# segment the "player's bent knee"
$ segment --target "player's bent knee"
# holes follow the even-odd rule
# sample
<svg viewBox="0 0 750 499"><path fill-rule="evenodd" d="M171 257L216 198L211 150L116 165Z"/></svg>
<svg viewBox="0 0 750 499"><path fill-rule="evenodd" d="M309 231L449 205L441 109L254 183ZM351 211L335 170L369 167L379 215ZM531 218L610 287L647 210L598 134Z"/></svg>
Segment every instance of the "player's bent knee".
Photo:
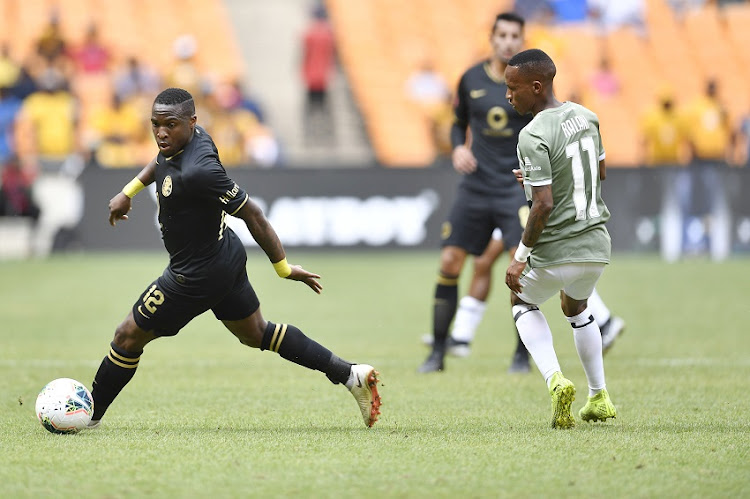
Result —
<svg viewBox="0 0 750 499"><path fill-rule="evenodd" d="M465 261L466 255L462 250L456 249L446 248L441 252L440 267L441 274L456 276L460 274Z"/></svg>
<svg viewBox="0 0 750 499"><path fill-rule="evenodd" d="M142 330L134 321L131 314L115 329L113 342L116 346L130 352L138 352L143 350L143 347L155 337L154 335Z"/></svg>

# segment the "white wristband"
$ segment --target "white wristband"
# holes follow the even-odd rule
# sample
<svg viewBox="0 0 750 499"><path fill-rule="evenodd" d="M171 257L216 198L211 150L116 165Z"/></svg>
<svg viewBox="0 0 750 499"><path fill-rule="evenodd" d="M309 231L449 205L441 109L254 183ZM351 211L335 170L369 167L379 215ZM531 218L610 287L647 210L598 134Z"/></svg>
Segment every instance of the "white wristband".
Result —
<svg viewBox="0 0 750 499"><path fill-rule="evenodd" d="M530 255L533 247L528 247L523 244L524 243L520 241L514 255L514 259L519 262L523 263L527 262L528 258Z"/></svg>

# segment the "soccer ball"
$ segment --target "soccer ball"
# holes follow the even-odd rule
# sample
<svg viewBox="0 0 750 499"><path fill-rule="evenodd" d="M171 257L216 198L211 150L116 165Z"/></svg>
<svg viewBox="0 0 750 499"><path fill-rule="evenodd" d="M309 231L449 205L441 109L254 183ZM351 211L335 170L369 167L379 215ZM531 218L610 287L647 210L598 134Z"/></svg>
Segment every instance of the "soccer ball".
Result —
<svg viewBox="0 0 750 499"><path fill-rule="evenodd" d="M37 398L35 408L37 416L43 427L53 433L74 433L86 427L91 420L94 404L92 396L88 389L81 382L68 378L59 378L50 382L42 389Z"/></svg>

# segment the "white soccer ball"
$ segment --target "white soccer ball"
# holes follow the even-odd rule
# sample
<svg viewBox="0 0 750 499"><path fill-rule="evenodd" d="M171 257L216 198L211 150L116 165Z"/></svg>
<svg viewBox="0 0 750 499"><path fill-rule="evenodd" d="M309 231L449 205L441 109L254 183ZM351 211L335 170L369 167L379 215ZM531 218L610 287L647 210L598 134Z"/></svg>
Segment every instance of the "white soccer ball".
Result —
<svg viewBox="0 0 750 499"><path fill-rule="evenodd" d="M94 407L93 399L90 392L81 382L68 378L59 378L50 382L42 389L37 398L35 406L36 414L43 427L53 433L74 433L86 427L91 420Z"/></svg>

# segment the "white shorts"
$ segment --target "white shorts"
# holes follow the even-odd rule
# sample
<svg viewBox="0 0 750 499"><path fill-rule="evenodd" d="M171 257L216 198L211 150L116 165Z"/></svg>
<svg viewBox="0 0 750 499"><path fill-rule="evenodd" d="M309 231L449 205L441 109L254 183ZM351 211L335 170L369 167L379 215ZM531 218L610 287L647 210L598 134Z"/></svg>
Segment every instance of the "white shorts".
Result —
<svg viewBox="0 0 750 499"><path fill-rule="evenodd" d="M580 263L572 263L532 269L519 280L523 291L517 295L527 304L540 305L559 293L560 289L568 296L576 300L588 299L592 293L605 267L605 263L584 262Z"/></svg>

